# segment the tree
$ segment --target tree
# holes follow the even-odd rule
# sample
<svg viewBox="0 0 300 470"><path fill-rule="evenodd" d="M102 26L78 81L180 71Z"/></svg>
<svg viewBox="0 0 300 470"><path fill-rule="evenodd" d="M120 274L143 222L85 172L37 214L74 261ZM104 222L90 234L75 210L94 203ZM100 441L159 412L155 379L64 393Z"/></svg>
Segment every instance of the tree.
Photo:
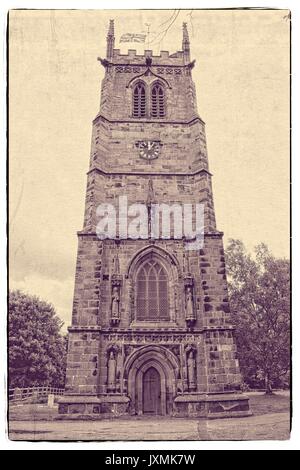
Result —
<svg viewBox="0 0 300 470"><path fill-rule="evenodd" d="M62 336L60 332L63 323L56 314L52 305L34 296L30 296L17 290L9 292L8 329L9 369L9 387L25 387L49 385L63 387L65 378L67 340L66 336Z"/></svg>
<svg viewBox="0 0 300 470"><path fill-rule="evenodd" d="M240 240L231 240L226 251L226 256L229 286L230 303L236 330L238 353L241 369L245 382L250 386L256 386L263 381L267 393L272 393L272 386L282 386L288 378L290 361L290 264L288 260L275 258L269 251L265 244L261 244L255 247L255 257L247 253L243 244Z"/></svg>

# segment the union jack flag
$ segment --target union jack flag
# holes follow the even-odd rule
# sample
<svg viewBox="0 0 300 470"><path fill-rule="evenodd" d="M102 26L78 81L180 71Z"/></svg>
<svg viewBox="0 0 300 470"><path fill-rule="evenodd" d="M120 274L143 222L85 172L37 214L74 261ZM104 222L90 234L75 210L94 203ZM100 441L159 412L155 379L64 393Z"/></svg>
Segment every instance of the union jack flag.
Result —
<svg viewBox="0 0 300 470"><path fill-rule="evenodd" d="M128 33L124 34L123 34L120 39L120 42L135 42L140 43L145 42L146 36L146 34Z"/></svg>

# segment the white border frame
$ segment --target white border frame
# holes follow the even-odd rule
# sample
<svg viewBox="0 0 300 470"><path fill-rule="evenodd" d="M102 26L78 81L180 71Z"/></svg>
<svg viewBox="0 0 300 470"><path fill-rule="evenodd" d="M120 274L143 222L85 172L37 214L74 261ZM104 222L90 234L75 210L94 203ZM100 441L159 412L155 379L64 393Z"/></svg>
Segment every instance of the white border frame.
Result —
<svg viewBox="0 0 300 470"><path fill-rule="evenodd" d="M300 328L299 288L295 288L300 283L300 263L295 261L300 259L299 220L300 183L299 144L299 131L292 134L293 200L292 214L293 218L293 258L292 262L293 272L293 408L293 425L291 439L286 441L191 441L167 442L163 441L153 442L93 442L87 443L81 442L75 443L10 441L7 436L6 407L3 395L0 401L0 439L1 449L14 450L105 450L109 451L145 449L162 450L178 450L182 449L191 450L291 450L300 449L300 378L299 371L300 343L297 339L297 333ZM240 1L190 0L188 6L177 0L147 0L142 4L142 8L157 9L175 8L190 9L239 8L244 7L290 9L292 13L292 117L293 129L297 129L299 125L299 85L300 81L299 64L299 51L300 37L299 30L300 4L297 0L287 2L274 0L252 1ZM3 0L1 6L1 18L2 36L3 84L1 96L1 107L6 118L6 32L7 10L16 8L37 9L100 9L105 7L95 0L79 0L72 2L65 0L47 0L15 1ZM0 248L1 272L6 272L6 171L6 120L4 117L1 129L3 146L3 151L0 166L1 183L0 188L1 242ZM1 349L0 374L3 394L5 394L6 355L6 319L4 313L6 309L6 279L3 274L0 279L1 297L1 329L0 333ZM120 0L110 0L105 9L141 9L141 1L133 0L128 0L124 3Z"/></svg>

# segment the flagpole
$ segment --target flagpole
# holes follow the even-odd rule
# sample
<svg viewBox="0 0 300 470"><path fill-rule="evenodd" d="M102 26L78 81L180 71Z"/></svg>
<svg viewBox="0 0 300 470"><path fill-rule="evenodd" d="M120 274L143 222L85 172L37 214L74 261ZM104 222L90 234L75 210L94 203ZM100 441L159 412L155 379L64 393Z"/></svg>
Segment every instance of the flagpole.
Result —
<svg viewBox="0 0 300 470"><path fill-rule="evenodd" d="M149 51L150 33L150 28L151 24L147 23L145 23L145 26L147 26L147 48Z"/></svg>

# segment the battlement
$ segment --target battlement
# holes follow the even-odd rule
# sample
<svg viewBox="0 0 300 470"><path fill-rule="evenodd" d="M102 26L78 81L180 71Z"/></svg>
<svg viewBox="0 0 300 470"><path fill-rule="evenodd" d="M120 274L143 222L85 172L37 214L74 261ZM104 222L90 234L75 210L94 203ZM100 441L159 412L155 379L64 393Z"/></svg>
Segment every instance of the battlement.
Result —
<svg viewBox="0 0 300 470"><path fill-rule="evenodd" d="M127 54L122 54L119 49L113 49L113 53L110 61L114 64L144 64L147 57L151 57L153 65L170 65L181 66L185 64L184 55L184 51L178 51L172 54L168 51L161 51L159 55L154 55L152 50L144 50L144 54L137 54L136 49L128 49Z"/></svg>
<svg viewBox="0 0 300 470"><path fill-rule="evenodd" d="M114 64L132 64L130 63L139 64L145 62L145 58L150 57L152 58L155 65L173 65L177 66L184 65L190 62L190 45L188 32L186 23L183 23L182 49L171 54L167 51L161 51L159 55L154 55L152 50L144 50L144 54L137 54L136 49L129 49L126 54L121 54L120 49L115 49L115 43L114 20L110 20L107 38L107 42L106 59Z"/></svg>

